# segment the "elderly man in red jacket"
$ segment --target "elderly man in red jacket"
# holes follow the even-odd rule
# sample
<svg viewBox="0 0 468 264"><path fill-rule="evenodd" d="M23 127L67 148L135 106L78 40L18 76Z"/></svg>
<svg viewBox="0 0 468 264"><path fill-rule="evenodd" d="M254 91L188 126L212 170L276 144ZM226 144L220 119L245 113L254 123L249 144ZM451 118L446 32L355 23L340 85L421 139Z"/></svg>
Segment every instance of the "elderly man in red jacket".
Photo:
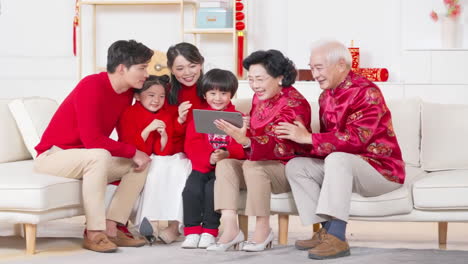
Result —
<svg viewBox="0 0 468 264"><path fill-rule="evenodd" d="M375 84L351 71L351 56L348 50L343 44L333 41L318 41L312 48L310 59L310 66L313 76L323 90L319 100L320 133L311 133L300 123L283 123L276 130L280 138L290 139L299 143L312 145L311 157L301 157L292 159L286 166L286 174L290 184L303 225L322 223L323 228L310 239L296 241L296 248L309 251L309 258L316 259L334 258L350 255L349 246L345 238L346 227L349 216L351 193L355 192L367 197L382 195L401 187L405 179L405 170L399 145L393 129L391 115L380 90Z"/></svg>

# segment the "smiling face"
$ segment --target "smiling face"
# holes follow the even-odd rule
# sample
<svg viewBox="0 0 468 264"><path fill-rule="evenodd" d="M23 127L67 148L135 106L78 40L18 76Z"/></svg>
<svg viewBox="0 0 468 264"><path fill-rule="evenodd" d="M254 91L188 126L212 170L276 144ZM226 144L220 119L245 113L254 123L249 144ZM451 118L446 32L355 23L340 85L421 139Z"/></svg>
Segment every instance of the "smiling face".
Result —
<svg viewBox="0 0 468 264"><path fill-rule="evenodd" d="M342 59L335 63L331 62L330 63L323 52L319 50L311 54L309 64L312 74L314 78L319 84L321 89L331 89L335 88L343 81L346 74L346 65Z"/></svg>
<svg viewBox="0 0 468 264"><path fill-rule="evenodd" d="M271 98L280 93L282 88L279 84L284 76L273 77L269 75L263 65L259 64L254 64L249 67L248 72L248 78L249 84L251 88L257 96L259 100L266 100Z"/></svg>
<svg viewBox="0 0 468 264"><path fill-rule="evenodd" d="M119 67L124 67L122 68L123 72L123 78L130 88L131 87L137 89L141 89L145 81L149 75L148 74L147 69L148 65L147 63L143 63L141 64L137 64L133 65L128 68L127 67L123 65L119 65Z"/></svg>
<svg viewBox="0 0 468 264"><path fill-rule="evenodd" d="M156 84L151 86L147 89L138 94L139 93L135 93L135 96L136 100L140 102L146 110L153 112L157 112L160 108L161 109L164 104L165 100L165 90L163 86L158 84Z"/></svg>
<svg viewBox="0 0 468 264"><path fill-rule="evenodd" d="M201 75L202 65L200 64L193 63L189 61L184 57L182 55L178 55L175 59L172 68L171 66L171 71L177 80L182 84L186 86L193 86L197 82Z"/></svg>
<svg viewBox="0 0 468 264"><path fill-rule="evenodd" d="M207 102L210 106L212 108L215 110L223 110L227 107L231 100L232 95L231 92L226 91L222 91L218 89L217 89L206 91L205 98Z"/></svg>

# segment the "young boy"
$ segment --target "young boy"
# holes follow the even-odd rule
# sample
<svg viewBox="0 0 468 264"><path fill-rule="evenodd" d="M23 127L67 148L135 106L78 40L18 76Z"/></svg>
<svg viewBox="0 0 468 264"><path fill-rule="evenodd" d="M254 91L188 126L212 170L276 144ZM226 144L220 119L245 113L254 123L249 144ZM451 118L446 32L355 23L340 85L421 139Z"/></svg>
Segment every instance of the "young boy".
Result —
<svg viewBox="0 0 468 264"><path fill-rule="evenodd" d="M183 193L184 223L184 232L186 237L181 248L205 248L214 243L218 233L218 229L220 222L220 214L214 211L214 192L215 170L216 163L224 158L243 159L245 155L243 147L230 137L226 135L208 134L203 134L195 132L195 125L193 119L187 125L185 141L185 151L192 164L192 171L187 180ZM238 86L237 78L229 71L218 69L212 69L203 76L201 89L209 106L207 110L225 111L236 112L235 108L231 103L231 99L236 93Z"/></svg>
<svg viewBox="0 0 468 264"><path fill-rule="evenodd" d="M54 115L36 148L38 156L35 162L35 171L68 178L79 179L83 180L83 200L87 230L84 235L83 248L99 252L115 252L118 246L143 246L146 241L128 236L116 226L126 224L134 203L141 191L145 182L147 172L146 168L151 160L145 153L136 149L133 145L115 141L109 138L122 112L131 104L133 97L132 88L140 89L148 76L146 69L149 61L153 55L153 51L144 45L133 40L127 41L121 40L112 44L108 50L107 71L88 76L81 80L75 88L62 103ZM121 183L106 213L104 201L107 183L119 179L123 179Z"/></svg>

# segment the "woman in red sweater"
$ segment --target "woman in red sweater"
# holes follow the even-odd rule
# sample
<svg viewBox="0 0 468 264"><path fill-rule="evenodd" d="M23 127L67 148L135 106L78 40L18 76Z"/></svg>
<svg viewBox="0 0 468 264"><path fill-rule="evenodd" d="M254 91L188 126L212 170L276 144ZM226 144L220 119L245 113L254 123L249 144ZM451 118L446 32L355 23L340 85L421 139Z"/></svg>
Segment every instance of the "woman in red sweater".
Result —
<svg viewBox="0 0 468 264"><path fill-rule="evenodd" d="M192 118L191 110L195 109L201 109L207 107L206 101L200 87L201 81L203 74L202 67L203 69L204 58L199 51L197 47L192 44L184 42L182 42L170 47L167 52L167 64L171 72L171 87L167 97L167 101L171 105L179 106L179 115L188 117L189 122ZM174 140L175 147L182 151L184 146L184 136L180 137L175 137Z"/></svg>
<svg viewBox="0 0 468 264"><path fill-rule="evenodd" d="M184 224L184 231L186 238L182 245L182 248L205 248L215 243L215 238L218 234L218 229L220 222L220 214L214 211L214 195L215 167L218 162L226 158L239 159L243 159L245 154L242 146L239 144L228 135L208 134L196 133L193 118L187 125L185 141L185 151L192 164L192 171L188 178L183 192ZM231 103L231 99L237 90L238 86L237 78L229 71L218 69L212 69L204 76L201 87L208 105L205 109L210 110L236 112L235 108Z"/></svg>
<svg viewBox="0 0 468 264"><path fill-rule="evenodd" d="M185 155L174 147L173 138L185 134L185 128L182 124L181 120L186 118L186 116L173 117L177 110L175 106L165 104L165 96L169 83L169 75L157 76L152 75L145 82L141 90L135 90L135 104L127 108L119 121L117 128L119 136L119 141L135 145L138 149L150 155L152 159L145 185L139 203L135 224L139 225L145 216L151 221L162 220L168 220L170 225L159 233L159 238L166 243L174 241L179 235L179 224L182 220L182 202L181 195L187 177L191 170L190 162Z"/></svg>

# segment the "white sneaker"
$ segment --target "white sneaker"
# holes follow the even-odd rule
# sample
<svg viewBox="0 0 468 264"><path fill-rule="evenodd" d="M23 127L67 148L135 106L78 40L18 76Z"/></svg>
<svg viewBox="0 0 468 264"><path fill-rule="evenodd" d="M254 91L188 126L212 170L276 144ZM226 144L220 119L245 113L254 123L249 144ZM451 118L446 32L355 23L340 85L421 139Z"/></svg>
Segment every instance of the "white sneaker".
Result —
<svg viewBox="0 0 468 264"><path fill-rule="evenodd" d="M187 236L186 236L184 241L181 246L182 248L189 249L193 249L197 248L200 240L200 235L198 234L191 234Z"/></svg>
<svg viewBox="0 0 468 264"><path fill-rule="evenodd" d="M211 245L214 244L215 244L215 237L212 235L208 233L202 233L198 244L198 248L206 248Z"/></svg>

